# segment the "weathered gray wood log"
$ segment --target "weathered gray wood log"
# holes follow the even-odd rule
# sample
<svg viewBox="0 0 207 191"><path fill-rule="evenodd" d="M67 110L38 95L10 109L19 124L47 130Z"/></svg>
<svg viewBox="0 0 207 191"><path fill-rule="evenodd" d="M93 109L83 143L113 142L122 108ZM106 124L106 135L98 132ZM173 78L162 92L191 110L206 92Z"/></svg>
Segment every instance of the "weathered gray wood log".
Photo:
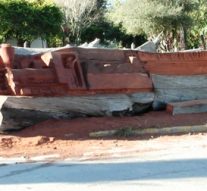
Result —
<svg viewBox="0 0 207 191"><path fill-rule="evenodd" d="M166 106L167 103L172 102L188 101L189 100L207 99L207 75L203 75L183 76L172 76L158 75L152 74L154 75L151 75L155 91L155 99L153 105L154 109L159 109L163 107L161 106Z"/></svg>
<svg viewBox="0 0 207 191"><path fill-rule="evenodd" d="M14 46L15 50L15 54L18 55L33 55L49 52L56 51L67 48L71 48L73 46L67 45L63 47L53 48L28 48L18 47Z"/></svg>
<svg viewBox="0 0 207 191"><path fill-rule="evenodd" d="M207 112L207 99L203 99L205 100L194 100L190 101L178 102L168 103L167 107L167 111L174 115L181 114L188 114L199 113L203 113Z"/></svg>
<svg viewBox="0 0 207 191"><path fill-rule="evenodd" d="M131 115L131 114L143 112L149 108L152 104L154 97L154 93L133 93L135 94L124 95L126 94L108 95L102 95L80 96L56 97L36 97L4 96L0 96L0 106L1 110L0 123L1 124L0 129L1 131L10 130L15 130L30 126L42 121L49 119L70 119L75 117L94 116L101 116L108 115L106 116L117 115Z"/></svg>

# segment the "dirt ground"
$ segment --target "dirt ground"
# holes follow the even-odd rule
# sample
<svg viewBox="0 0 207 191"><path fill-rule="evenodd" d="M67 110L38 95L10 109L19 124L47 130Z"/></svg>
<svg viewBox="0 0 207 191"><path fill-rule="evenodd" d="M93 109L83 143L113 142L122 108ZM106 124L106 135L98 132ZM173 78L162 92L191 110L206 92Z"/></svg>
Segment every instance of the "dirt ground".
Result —
<svg viewBox="0 0 207 191"><path fill-rule="evenodd" d="M107 139L91 139L88 134L95 131L116 129L131 128L135 129L140 128L156 128L177 126L196 125L200 125L207 124L207 113L200 114L171 116L172 115L163 111L164 112L151 112L143 115L130 117L101 117L97 118L93 117L89 118L82 118L70 120L49 120L17 132L11 132L7 134L0 134L0 157L7 157L22 156L26 158L29 158L33 156L41 155L58 154L60 158L66 158L71 157L73 158L86 156L87 154L96 153L94 157L105 157L109 154L108 150L121 149L125 148L125 150L132 148L134 144L146 145L149 140L155 139L152 137L111 137ZM169 136L156 138L156 140L163 142L168 142ZM142 151L147 148L140 147L136 152ZM182 135L182 139L188 135ZM96 152L100 150L103 152Z"/></svg>

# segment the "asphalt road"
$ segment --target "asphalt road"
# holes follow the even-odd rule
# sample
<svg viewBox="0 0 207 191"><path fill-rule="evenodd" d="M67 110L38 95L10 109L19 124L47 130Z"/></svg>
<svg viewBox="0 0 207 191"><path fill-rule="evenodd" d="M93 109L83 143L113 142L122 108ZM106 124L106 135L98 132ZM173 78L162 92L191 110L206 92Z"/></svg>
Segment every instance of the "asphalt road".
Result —
<svg viewBox="0 0 207 191"><path fill-rule="evenodd" d="M93 161L91 160L87 161L82 159L52 160L41 162L27 162L15 159L0 159L0 190L11 191L24 191L28 190L35 191L40 191L45 190L54 191L59 190L63 191L102 190L113 191L117 190L130 191L147 191L151 190L162 191L169 191L184 190L193 191L197 190L202 191L207 190L207 149L205 139L200 140L197 138L195 140L179 142L179 144L172 145L167 149L158 149L155 151L146 153L142 153L136 156L126 158L123 156L119 156L119 159L97 160Z"/></svg>

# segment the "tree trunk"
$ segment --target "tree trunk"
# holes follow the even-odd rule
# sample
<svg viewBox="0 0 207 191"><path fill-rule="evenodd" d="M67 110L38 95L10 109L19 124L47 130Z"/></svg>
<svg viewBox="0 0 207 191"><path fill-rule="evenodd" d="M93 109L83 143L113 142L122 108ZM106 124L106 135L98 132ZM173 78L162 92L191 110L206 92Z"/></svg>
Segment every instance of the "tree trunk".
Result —
<svg viewBox="0 0 207 191"><path fill-rule="evenodd" d="M148 92L150 93L137 93L129 94L103 95L81 96L54 97L30 97L26 96L22 97L14 96L0 96L0 131L12 130L16 130L33 125L40 122L50 119L69 119L77 117L94 116L115 116L132 115L144 112L151 108L154 97L154 93Z"/></svg>
<svg viewBox="0 0 207 191"><path fill-rule="evenodd" d="M203 44L203 49L206 50L206 45L204 35L203 33L201 36L202 46Z"/></svg>
<svg viewBox="0 0 207 191"><path fill-rule="evenodd" d="M180 48L181 50L185 50L186 48L186 41L185 34L185 30L182 24L180 27Z"/></svg>
<svg viewBox="0 0 207 191"><path fill-rule="evenodd" d="M26 42L22 39L17 39L17 46L22 47L24 47L24 42Z"/></svg>

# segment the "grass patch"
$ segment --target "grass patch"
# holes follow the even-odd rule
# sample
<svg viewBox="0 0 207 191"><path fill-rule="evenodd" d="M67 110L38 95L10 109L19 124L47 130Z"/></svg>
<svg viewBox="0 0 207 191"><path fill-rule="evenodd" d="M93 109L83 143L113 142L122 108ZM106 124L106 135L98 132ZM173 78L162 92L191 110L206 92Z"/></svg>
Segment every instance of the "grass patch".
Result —
<svg viewBox="0 0 207 191"><path fill-rule="evenodd" d="M115 131L114 136L119 137L124 137L125 138L135 136L135 132L132 128L128 127L124 127L126 128L122 128L118 130L116 130L116 133Z"/></svg>

